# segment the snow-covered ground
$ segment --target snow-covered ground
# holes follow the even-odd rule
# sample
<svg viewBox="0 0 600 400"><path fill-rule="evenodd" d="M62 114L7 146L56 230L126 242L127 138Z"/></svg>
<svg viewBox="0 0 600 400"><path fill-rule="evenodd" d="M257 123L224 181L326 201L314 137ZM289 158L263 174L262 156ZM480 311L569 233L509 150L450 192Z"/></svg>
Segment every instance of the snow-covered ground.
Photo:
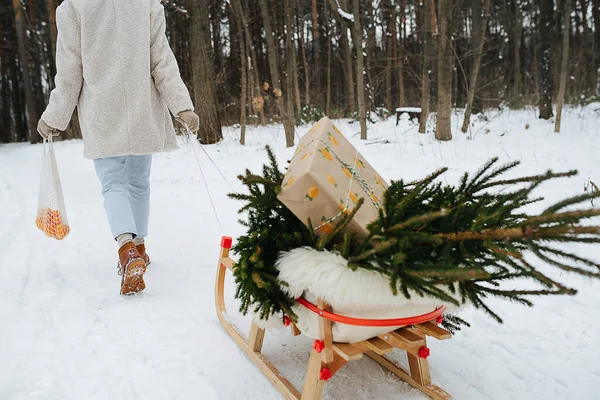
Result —
<svg viewBox="0 0 600 400"><path fill-rule="evenodd" d="M46 238L34 225L42 145L14 144L0 147L0 399L279 399L279 394L247 358L220 326L214 310L213 288L220 235L241 235L236 213L239 204L225 197L230 189L201 150L198 154L223 231L216 221L193 150L183 145L179 151L155 156L152 177L152 217L148 249L153 261L146 276L147 290L139 296L125 299L118 295L120 279L116 268L116 243L111 239L92 162L83 158L80 140L55 144L72 229L69 237L60 242ZM500 325L478 310L467 309L461 315L473 324L446 342L430 341L432 381L460 399L597 399L600 380L600 324L598 313L600 283L566 273L559 278L581 290L576 297L537 298L532 308L492 300L506 322ZM522 175L554 170L579 169L579 177L548 183L538 191L550 201L581 193L588 177L600 184L600 112L598 107L568 108L563 116L562 134L553 133L553 123L537 120L535 110L488 112L487 121L476 118L471 134L457 132L461 117L454 116L454 140L444 143L434 141L432 134L420 135L415 125L404 119L397 127L393 118L369 127L369 142L358 141L358 123L335 122L386 179L417 179L445 165L451 170L442 178L453 184L463 171L476 171L489 157L523 161L516 173ZM266 160L263 145L272 144L283 166L295 150L286 148L281 125L248 129L246 147L237 144L239 129L225 129L223 143L205 148L235 190L242 189L235 177L246 168L257 171ZM425 399L423 395L367 359L348 365L325 386L326 399ZM292 338L287 330L266 336L264 351L300 389L312 341L302 337ZM246 331L248 318L237 316L231 280L228 304L235 321ZM599 258L597 248L577 247L581 254ZM310 126L297 129L301 136Z"/></svg>

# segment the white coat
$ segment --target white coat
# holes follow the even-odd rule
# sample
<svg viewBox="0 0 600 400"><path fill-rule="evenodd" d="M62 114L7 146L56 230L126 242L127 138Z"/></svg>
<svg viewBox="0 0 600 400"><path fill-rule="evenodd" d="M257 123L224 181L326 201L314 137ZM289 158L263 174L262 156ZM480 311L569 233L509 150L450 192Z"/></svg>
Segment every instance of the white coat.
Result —
<svg viewBox="0 0 600 400"><path fill-rule="evenodd" d="M65 0L57 9L56 18L58 31L56 63L57 67L56 86L52 92L46 109L41 118L50 126L59 130L65 130L77 106L84 143L84 157L94 159L114 156L151 154L177 148L174 129L169 110L174 115L186 110L193 110L193 105L188 91L180 76L177 63L166 38L164 9L158 0Z"/></svg>

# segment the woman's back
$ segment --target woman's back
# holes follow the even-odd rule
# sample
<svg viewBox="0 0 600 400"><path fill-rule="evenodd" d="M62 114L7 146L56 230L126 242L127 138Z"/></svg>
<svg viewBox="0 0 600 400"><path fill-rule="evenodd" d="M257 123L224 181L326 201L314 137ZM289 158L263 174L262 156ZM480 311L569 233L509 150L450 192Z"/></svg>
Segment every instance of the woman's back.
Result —
<svg viewBox="0 0 600 400"><path fill-rule="evenodd" d="M57 89L61 83L66 89L67 94L57 93L61 99L55 103L68 103L75 101L78 107L85 146L85 155L90 158L132 154L146 154L176 148L169 108L175 116L181 111L193 109L187 89L181 79L176 61L169 47L165 34L165 20L163 7L158 0L65 0L57 9L57 22L59 33L59 42L57 48L57 76L70 76L76 82L79 78L79 87L65 79L57 79ZM65 124L65 116L59 116L52 110L53 100L51 96L48 117L56 124ZM71 107L61 107L67 110Z"/></svg>

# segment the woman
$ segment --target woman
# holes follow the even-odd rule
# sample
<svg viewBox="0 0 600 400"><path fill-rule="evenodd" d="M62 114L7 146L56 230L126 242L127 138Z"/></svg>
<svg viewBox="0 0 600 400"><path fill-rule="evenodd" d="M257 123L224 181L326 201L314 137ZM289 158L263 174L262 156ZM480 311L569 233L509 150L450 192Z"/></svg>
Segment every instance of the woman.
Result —
<svg viewBox="0 0 600 400"><path fill-rule="evenodd" d="M84 145L84 156L94 160L96 172L102 186L104 204L112 234L119 246L119 269L122 274L120 294L137 293L145 289L143 276L150 261L145 249L144 240L148 232L149 202L149 178L152 154L177 149L174 127L169 111L193 131L198 130L199 122L187 89L180 76L176 60L166 38L164 9L158 0L66 0L57 8L56 19L58 29L55 88L51 93L49 103L38 124L38 132L45 137L54 136L65 130L76 106L78 110Z"/></svg>

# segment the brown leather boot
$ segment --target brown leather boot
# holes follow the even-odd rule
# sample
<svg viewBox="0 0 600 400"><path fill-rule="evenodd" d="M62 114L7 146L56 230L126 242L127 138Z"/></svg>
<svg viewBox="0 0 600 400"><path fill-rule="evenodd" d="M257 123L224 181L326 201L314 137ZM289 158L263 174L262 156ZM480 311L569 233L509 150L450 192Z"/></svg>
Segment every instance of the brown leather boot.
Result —
<svg viewBox="0 0 600 400"><path fill-rule="evenodd" d="M136 247L141 256L144 260L146 264L146 266L149 266L151 262L150 263L150 259L147 253L146 252L145 245L143 242L142 244L136 245Z"/></svg>
<svg viewBox="0 0 600 400"><path fill-rule="evenodd" d="M143 276L146 271L146 264L133 242L127 242L119 250L119 271L122 277L120 295L133 294L143 291L145 287Z"/></svg>

